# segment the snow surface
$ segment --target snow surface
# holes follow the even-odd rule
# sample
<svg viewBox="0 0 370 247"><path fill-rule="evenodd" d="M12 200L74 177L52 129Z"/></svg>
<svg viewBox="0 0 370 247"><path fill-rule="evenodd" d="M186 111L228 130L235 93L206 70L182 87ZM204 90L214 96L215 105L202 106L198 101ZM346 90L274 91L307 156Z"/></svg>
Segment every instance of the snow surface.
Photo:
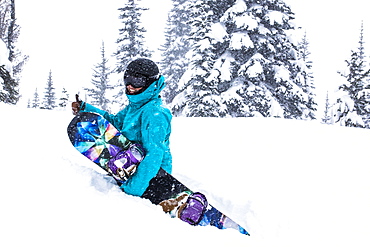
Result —
<svg viewBox="0 0 370 247"><path fill-rule="evenodd" d="M211 227L193 227L176 219L172 219L162 213L160 208L145 200L125 194L84 157L75 151L67 137L66 128L72 117L70 111L55 111L28 109L0 104L1 152L0 194L1 198L0 223L0 246L210 246L282 246L287 247L310 246L369 246L370 218L370 170L368 154L369 130L324 125L314 122L268 118L174 118L173 123L173 132L171 143L174 160L174 175L194 190L206 193L210 202L242 225L251 233L250 237L244 236L233 230L221 230Z"/></svg>

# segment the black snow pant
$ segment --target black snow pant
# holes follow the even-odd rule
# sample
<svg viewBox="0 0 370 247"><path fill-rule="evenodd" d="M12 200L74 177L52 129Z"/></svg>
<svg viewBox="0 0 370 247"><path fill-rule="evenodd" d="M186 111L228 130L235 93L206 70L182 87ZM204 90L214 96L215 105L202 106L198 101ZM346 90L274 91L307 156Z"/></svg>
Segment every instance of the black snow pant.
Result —
<svg viewBox="0 0 370 247"><path fill-rule="evenodd" d="M191 191L187 187L171 175L169 174L161 168L156 176L151 180L147 190L143 193L142 198L149 199L153 204L157 205L161 202L169 199L174 197L180 193L186 191Z"/></svg>

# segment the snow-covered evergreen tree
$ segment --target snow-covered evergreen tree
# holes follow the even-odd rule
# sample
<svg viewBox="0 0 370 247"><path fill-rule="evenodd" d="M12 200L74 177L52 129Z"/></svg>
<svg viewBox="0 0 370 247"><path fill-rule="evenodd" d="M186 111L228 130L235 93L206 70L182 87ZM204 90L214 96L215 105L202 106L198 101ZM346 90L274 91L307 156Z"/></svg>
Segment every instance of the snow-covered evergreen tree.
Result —
<svg viewBox="0 0 370 247"><path fill-rule="evenodd" d="M160 50L162 51L162 60L159 64L161 68L161 73L165 76L167 85L165 89L162 91L162 95L166 103L170 103L177 94L178 85L179 81L189 64L189 59L187 55L191 47L191 42L189 35L192 27L188 24L188 19L191 14L191 8L190 10L191 3L195 0L173 0L173 6L169 13L165 34L166 39L165 43Z"/></svg>
<svg viewBox="0 0 370 247"><path fill-rule="evenodd" d="M69 95L66 89L64 88L63 87L61 97L59 99L59 107L64 108L66 108L68 100L69 100Z"/></svg>
<svg viewBox="0 0 370 247"><path fill-rule="evenodd" d="M151 53L145 45L144 38L144 34L146 30L141 24L141 18L142 12L149 9L141 7L136 3L140 0L128 0L127 4L123 8L119 8L120 13L119 18L124 26L119 29L119 37L116 42L118 44L118 48L114 55L116 56L117 61L117 65L116 72L121 73L124 71L127 65L132 59L140 57L150 57Z"/></svg>
<svg viewBox="0 0 370 247"><path fill-rule="evenodd" d="M313 81L314 76L312 71L313 63L310 57L311 53L309 49L309 43L306 31L303 38L300 43L299 41L298 47L298 51L299 57L298 56L299 63L304 63L301 67L300 74L296 82L302 89L305 94L308 95L307 105L307 109L303 113L303 119L315 119L315 113L317 104L315 101L316 94L315 93L315 87Z"/></svg>
<svg viewBox="0 0 370 247"><path fill-rule="evenodd" d="M333 122L342 126L355 127L365 127L369 128L370 100L370 87L369 83L370 69L366 69L366 64L364 52L363 30L363 25L361 25L361 30L360 35L359 46L356 51L351 50L351 59L345 61L347 65L348 71L346 72L339 72L340 75L346 79L346 83L342 84L339 88L337 93L338 95L337 100L332 109Z"/></svg>
<svg viewBox="0 0 370 247"><path fill-rule="evenodd" d="M108 104L111 102L107 96L107 91L113 88L109 82L109 75L112 73L108 65L108 60L105 55L105 47L103 41L101 49L101 62L95 66L93 76L91 82L93 86L92 88L83 88L88 92L87 96L91 97L92 99L90 103L101 108L106 111L108 110Z"/></svg>
<svg viewBox="0 0 370 247"><path fill-rule="evenodd" d="M316 110L312 92L307 87L304 82L305 74L309 69L305 61L300 57L298 43L294 41L295 30L294 15L290 8L282 0L231 0L215 1L199 0L194 2L192 8L193 14L189 20L193 31L191 35L194 40L191 52L191 64L179 82L179 93L172 103L172 109L175 115L198 116L271 116L302 119L313 118L312 112Z"/></svg>
<svg viewBox="0 0 370 247"><path fill-rule="evenodd" d="M22 55L19 49L17 49L16 45L20 32L20 27L16 23L15 0L4 0L0 2L0 38L5 44L8 51L6 55L1 54L2 58L0 60L8 59L11 65L11 66L0 67L1 73L1 77L2 81L0 89L0 101L11 104L16 104L20 98L19 91L20 74L22 70L23 66L28 59L28 56ZM3 62L0 66L4 65Z"/></svg>
<svg viewBox="0 0 370 247"><path fill-rule="evenodd" d="M9 104L15 104L18 102L20 95L19 97L18 83L13 77L9 71L10 70L6 69L5 65L0 65L0 102L3 102Z"/></svg>
<svg viewBox="0 0 370 247"><path fill-rule="evenodd" d="M330 109L331 107L329 98L329 94L327 91L325 103L324 116L322 119L322 123L328 124L332 122L331 119Z"/></svg>
<svg viewBox="0 0 370 247"><path fill-rule="evenodd" d="M174 100L172 109L175 115L214 117L225 116L225 113L221 111L222 104L219 99L218 80L210 79L214 63L217 56L218 48L214 39L210 34L212 30L212 26L217 19L213 6L213 1L205 0L197 0L192 2L190 8L191 12L189 20L192 29L189 35L192 48L189 52L191 63L179 82L177 95Z"/></svg>
<svg viewBox="0 0 370 247"><path fill-rule="evenodd" d="M144 10L145 12L149 8L143 8L138 5L139 0L128 0L127 4L122 8L118 8L121 13L119 17L123 25L123 27L119 29L119 37L116 42L118 44L118 48L114 55L117 60L117 64L115 72L120 74L120 73L124 72L129 62L136 58L142 57L151 58L152 53L146 46L144 40L144 34L146 33L146 29L141 25L141 16ZM121 81L116 85L114 86L117 92L118 93L112 97L114 98L113 102L118 104L121 109L127 102L125 95L125 88Z"/></svg>
<svg viewBox="0 0 370 247"><path fill-rule="evenodd" d="M34 96L32 103L32 108L39 108L40 106L40 100L39 95L36 87L35 91Z"/></svg>
<svg viewBox="0 0 370 247"><path fill-rule="evenodd" d="M52 75L52 71L50 69L47 83L47 85L45 89L46 90L44 93L44 98L43 102L42 109L47 109L51 110L55 108L56 106L56 102L55 89L53 83Z"/></svg>
<svg viewBox="0 0 370 247"><path fill-rule="evenodd" d="M0 102L3 102L9 104L15 104L18 102L19 98L18 82L14 77L12 72L13 66L11 62L8 57L9 55L9 51L7 48L5 43L1 40L0 41Z"/></svg>

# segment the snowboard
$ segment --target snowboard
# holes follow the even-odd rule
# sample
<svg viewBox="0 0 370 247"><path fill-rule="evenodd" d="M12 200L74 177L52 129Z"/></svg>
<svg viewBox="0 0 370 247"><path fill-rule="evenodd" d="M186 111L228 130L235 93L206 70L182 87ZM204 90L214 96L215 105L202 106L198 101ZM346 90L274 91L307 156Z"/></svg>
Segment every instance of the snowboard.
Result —
<svg viewBox="0 0 370 247"><path fill-rule="evenodd" d="M73 146L82 154L97 165L114 178L118 186L126 182L135 171L140 162L145 156L145 151L140 144L131 142L110 123L99 114L88 112L80 112L73 118L68 126L67 130L69 138ZM245 235L250 235L245 229L211 205L208 202L206 198L202 193L194 192L170 174L161 168L155 178L152 179L149 186L142 196L142 198L149 199L153 204L161 206L164 212L183 221L195 226L213 226L219 229L234 229Z"/></svg>

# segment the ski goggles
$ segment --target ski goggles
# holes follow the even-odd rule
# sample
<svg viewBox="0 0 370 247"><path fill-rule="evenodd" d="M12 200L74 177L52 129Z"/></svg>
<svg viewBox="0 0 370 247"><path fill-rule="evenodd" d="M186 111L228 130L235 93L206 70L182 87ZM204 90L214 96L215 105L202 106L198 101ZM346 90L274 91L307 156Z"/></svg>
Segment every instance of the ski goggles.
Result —
<svg viewBox="0 0 370 247"><path fill-rule="evenodd" d="M156 75L148 77L143 75L137 74L132 75L132 74L126 72L124 76L124 80L125 86L131 85L132 87L137 88L145 87L159 78L159 75Z"/></svg>

